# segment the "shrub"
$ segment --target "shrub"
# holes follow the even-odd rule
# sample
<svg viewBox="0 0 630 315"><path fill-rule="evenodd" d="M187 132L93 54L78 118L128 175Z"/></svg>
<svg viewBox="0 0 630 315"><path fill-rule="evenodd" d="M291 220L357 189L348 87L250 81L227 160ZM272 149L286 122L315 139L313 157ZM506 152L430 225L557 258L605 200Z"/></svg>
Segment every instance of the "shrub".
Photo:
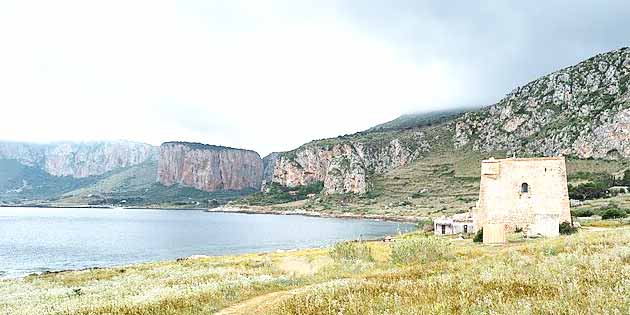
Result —
<svg viewBox="0 0 630 315"><path fill-rule="evenodd" d="M574 209L576 210L571 210L571 215L575 217L590 217L594 215L595 213L590 209Z"/></svg>
<svg viewBox="0 0 630 315"><path fill-rule="evenodd" d="M424 263L435 261L447 258L451 255L451 245L449 241L445 239L431 236L432 237L420 237L398 240L392 247L391 259L392 263L397 264Z"/></svg>
<svg viewBox="0 0 630 315"><path fill-rule="evenodd" d="M570 222L561 222L559 226L559 233L563 235L569 235L577 232L577 228L573 226Z"/></svg>
<svg viewBox="0 0 630 315"><path fill-rule="evenodd" d="M422 219L416 223L416 227L418 231L419 230L427 232L433 231L433 221L430 219Z"/></svg>
<svg viewBox="0 0 630 315"><path fill-rule="evenodd" d="M483 242L483 229L480 229L475 235L473 239L473 242L479 243Z"/></svg>
<svg viewBox="0 0 630 315"><path fill-rule="evenodd" d="M336 244L329 250L329 256L337 261L366 261L370 262L374 261L371 249L366 244L362 244L357 242L341 242Z"/></svg>
<svg viewBox="0 0 630 315"><path fill-rule="evenodd" d="M623 180L619 183L622 185L626 186L630 186L630 169L628 169L624 171L624 173Z"/></svg>
<svg viewBox="0 0 630 315"><path fill-rule="evenodd" d="M581 200L594 199L602 198L606 196L609 185L603 182L590 182L588 183L580 184L576 186L569 185L569 195L571 199Z"/></svg>
<svg viewBox="0 0 630 315"><path fill-rule="evenodd" d="M622 209L620 209L616 207L612 207L607 209L606 209L602 215L602 219L606 220L608 219L612 219L625 218L627 215L626 211Z"/></svg>
<svg viewBox="0 0 630 315"><path fill-rule="evenodd" d="M319 181L307 185L294 187L283 186L277 183L271 183L268 187L267 193L257 193L247 197L243 201L249 205L264 205L277 204L307 199L309 194L319 194L323 188L323 182Z"/></svg>

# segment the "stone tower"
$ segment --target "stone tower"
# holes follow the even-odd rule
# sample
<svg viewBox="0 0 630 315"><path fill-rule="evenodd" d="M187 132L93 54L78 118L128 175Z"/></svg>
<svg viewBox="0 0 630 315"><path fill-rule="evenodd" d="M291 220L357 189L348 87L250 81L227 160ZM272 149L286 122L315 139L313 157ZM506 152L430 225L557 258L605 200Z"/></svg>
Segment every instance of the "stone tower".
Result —
<svg viewBox="0 0 630 315"><path fill-rule="evenodd" d="M480 193L477 207L473 211L474 230L478 230L487 224L504 224L507 230L514 230L521 227L529 235L558 236L558 226L560 222L571 222L565 163L564 157L545 157L543 158L524 158L490 159L482 161L481 170Z"/></svg>

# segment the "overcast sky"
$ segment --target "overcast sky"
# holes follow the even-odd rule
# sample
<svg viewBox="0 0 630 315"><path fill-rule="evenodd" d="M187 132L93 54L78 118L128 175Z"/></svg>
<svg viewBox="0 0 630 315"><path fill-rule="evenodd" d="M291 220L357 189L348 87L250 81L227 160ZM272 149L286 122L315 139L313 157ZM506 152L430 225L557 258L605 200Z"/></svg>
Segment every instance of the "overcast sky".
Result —
<svg viewBox="0 0 630 315"><path fill-rule="evenodd" d="M309 140L357 132L409 112L492 104L516 87L545 74L606 51L630 45L630 1L293 1L173 1L1 0L0 5L0 139L34 141L127 139L155 144L172 140L192 141L252 149L264 155L272 151L290 150Z"/></svg>

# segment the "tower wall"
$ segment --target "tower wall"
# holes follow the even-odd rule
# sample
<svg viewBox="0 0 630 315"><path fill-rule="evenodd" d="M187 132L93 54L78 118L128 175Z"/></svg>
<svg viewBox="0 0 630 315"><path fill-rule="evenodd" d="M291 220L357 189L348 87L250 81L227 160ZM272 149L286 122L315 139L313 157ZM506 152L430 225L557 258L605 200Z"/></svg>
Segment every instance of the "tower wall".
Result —
<svg viewBox="0 0 630 315"><path fill-rule="evenodd" d="M478 206L473 213L473 218L475 230L482 228L486 223L499 224L504 224L510 229L520 228L527 229L534 227L535 219L545 215L556 215L559 222L571 221L565 163L564 157L547 157L545 158L513 158L496 160L492 159L482 161L479 202ZM524 183L527 183L527 192L522 192Z"/></svg>

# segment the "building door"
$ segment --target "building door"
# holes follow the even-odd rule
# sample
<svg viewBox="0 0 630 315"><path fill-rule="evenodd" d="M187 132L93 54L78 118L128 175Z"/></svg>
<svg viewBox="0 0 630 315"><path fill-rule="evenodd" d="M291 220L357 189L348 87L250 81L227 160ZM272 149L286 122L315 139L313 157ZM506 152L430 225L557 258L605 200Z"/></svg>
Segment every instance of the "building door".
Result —
<svg viewBox="0 0 630 315"><path fill-rule="evenodd" d="M445 234L445 228L446 226L445 225L441 225L441 234Z"/></svg>
<svg viewBox="0 0 630 315"><path fill-rule="evenodd" d="M463 228L464 233L468 233L468 230L467 225L464 225Z"/></svg>

